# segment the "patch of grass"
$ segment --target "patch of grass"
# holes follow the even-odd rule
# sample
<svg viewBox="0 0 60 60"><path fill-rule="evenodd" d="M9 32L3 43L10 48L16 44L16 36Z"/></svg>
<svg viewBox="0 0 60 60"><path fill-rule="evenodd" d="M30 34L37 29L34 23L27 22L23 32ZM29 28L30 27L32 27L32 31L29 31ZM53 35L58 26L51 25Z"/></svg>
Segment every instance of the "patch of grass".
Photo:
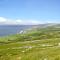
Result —
<svg viewBox="0 0 60 60"><path fill-rule="evenodd" d="M59 33L60 30L58 29L44 28L46 29L43 29L39 30L39 29L27 31L27 33L13 35L0 38L0 60L60 60L60 31Z"/></svg>

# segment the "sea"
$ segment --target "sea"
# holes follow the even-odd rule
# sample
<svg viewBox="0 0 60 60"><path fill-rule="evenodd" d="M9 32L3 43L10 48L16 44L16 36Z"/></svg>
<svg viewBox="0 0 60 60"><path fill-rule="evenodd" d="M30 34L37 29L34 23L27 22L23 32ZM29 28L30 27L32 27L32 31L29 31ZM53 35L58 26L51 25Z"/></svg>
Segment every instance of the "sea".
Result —
<svg viewBox="0 0 60 60"><path fill-rule="evenodd" d="M21 31L29 28L33 26L30 25L0 25L0 38L2 36L6 36L19 33Z"/></svg>

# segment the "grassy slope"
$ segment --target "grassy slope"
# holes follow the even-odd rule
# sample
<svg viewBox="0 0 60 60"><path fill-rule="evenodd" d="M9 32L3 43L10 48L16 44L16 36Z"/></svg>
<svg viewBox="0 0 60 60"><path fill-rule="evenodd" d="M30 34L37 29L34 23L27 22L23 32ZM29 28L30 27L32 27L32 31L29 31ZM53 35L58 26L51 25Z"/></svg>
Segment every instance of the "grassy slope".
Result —
<svg viewBox="0 0 60 60"><path fill-rule="evenodd" d="M36 29L28 31L26 31L28 32L24 34L20 34L4 37L0 38L0 60L60 60L60 28L51 28L53 27L50 28Z"/></svg>

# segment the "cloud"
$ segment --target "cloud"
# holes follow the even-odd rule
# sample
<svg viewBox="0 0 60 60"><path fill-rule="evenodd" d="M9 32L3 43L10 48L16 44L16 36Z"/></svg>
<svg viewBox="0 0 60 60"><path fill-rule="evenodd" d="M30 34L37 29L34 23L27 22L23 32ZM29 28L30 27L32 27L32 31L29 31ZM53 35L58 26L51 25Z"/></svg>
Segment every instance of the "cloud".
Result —
<svg viewBox="0 0 60 60"><path fill-rule="evenodd" d="M0 18L0 22L5 22L7 20L5 18L1 17Z"/></svg>
<svg viewBox="0 0 60 60"><path fill-rule="evenodd" d="M32 25L39 24L39 21L33 20L24 20L18 19L14 20L5 18L4 17L0 17L0 26L1 24L4 25L2 24L13 25Z"/></svg>
<svg viewBox="0 0 60 60"><path fill-rule="evenodd" d="M26 20L16 19L16 20L4 18L5 17L0 17L0 25L5 25L3 24L8 25L35 25L39 24L52 23L59 23L55 21L58 21L56 20L43 20L45 21L39 20Z"/></svg>

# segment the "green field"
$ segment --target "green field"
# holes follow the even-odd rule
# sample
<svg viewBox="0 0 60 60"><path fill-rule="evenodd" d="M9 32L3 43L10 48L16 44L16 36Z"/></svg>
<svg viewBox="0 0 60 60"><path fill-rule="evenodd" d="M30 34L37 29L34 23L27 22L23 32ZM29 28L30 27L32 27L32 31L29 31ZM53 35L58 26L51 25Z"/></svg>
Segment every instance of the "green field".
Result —
<svg viewBox="0 0 60 60"><path fill-rule="evenodd" d="M27 33L13 35L9 36L3 37L0 38L0 60L60 60L60 28L56 28L48 27L50 28L46 28L38 29L40 28L37 29L27 30Z"/></svg>

